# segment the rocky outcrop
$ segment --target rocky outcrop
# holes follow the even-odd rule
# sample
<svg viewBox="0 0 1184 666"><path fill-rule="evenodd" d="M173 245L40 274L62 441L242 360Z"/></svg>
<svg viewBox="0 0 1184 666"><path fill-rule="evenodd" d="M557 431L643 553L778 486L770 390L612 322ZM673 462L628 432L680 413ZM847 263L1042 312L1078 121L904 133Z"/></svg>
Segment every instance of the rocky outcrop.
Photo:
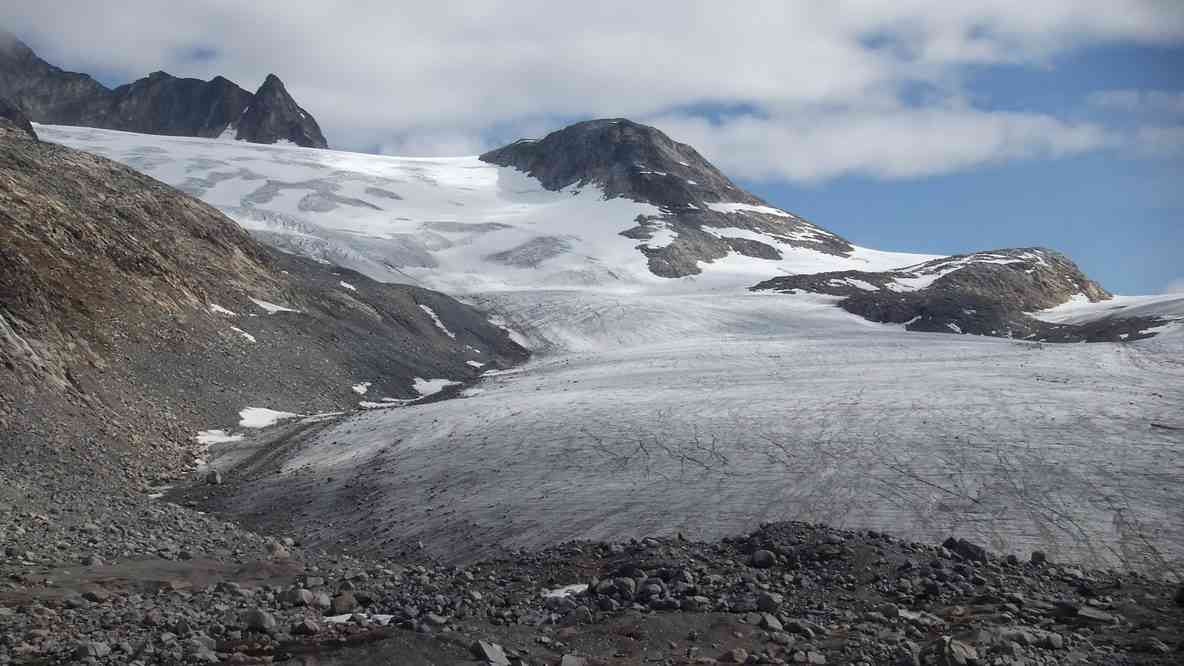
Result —
<svg viewBox="0 0 1184 666"><path fill-rule="evenodd" d="M236 138L256 143L270 144L280 141L288 141L305 147L327 148L327 143L315 119L298 105L288 93L284 85L275 74L269 74L238 121Z"/></svg>
<svg viewBox="0 0 1184 666"><path fill-rule="evenodd" d="M277 77L270 75L258 92L253 94L221 76L205 81L192 78L180 78L161 71L111 90L84 74L65 71L42 60L25 44L10 33L0 33L0 95L24 111L31 120L42 123L85 126L143 133L214 138L229 132L236 138L257 143L272 143L285 139L301 146L325 148L327 143L315 120L292 100Z"/></svg>
<svg viewBox="0 0 1184 666"><path fill-rule="evenodd" d="M797 216L772 207L759 198L738 187L690 146L674 141L655 128L618 118L584 121L552 133L540 140L525 139L481 155L482 161L515 168L539 180L549 190L597 186L607 198L621 197L658 206L662 214L640 217L621 235L641 241L638 248L648 259L649 269L657 275L674 278L701 273L698 262L712 262L733 253L756 258L779 259L782 255L777 244L846 256L853 248L847 241ZM765 236L767 241L717 234L713 229L737 229ZM654 242L660 234L673 236L669 242Z"/></svg>
<svg viewBox="0 0 1184 666"><path fill-rule="evenodd" d="M1134 340L1155 335L1145 330L1163 322L1147 317L1114 318L1104 322L1076 325L1046 323L1026 314L1057 306L1080 294L1092 302L1111 298L1111 294L1082 273L1074 263L1060 253L1042 248L1020 248L951 256L887 272L843 271L773 277L750 288L755 291L804 292L844 297L838 306L872 321L904 325L906 330L1010 337L1056 342Z"/></svg>
<svg viewBox="0 0 1184 666"><path fill-rule="evenodd" d="M527 353L477 311L439 293L413 287L377 283L357 273L268 249L214 208L112 161L49 143L32 141L6 121L0 121L0 440L6 444L0 468L1 478L26 479L37 490L85 482L138 484L183 470L197 454L196 432L214 428L235 429L242 409L255 406L304 415L355 408L362 399L417 400L416 378L468 381L480 373L468 360L488 368L520 361Z"/></svg>
<svg viewBox="0 0 1184 666"><path fill-rule="evenodd" d="M0 100L0 118L21 130L30 138L36 140L37 136L31 123L22 110L1 97Z"/></svg>

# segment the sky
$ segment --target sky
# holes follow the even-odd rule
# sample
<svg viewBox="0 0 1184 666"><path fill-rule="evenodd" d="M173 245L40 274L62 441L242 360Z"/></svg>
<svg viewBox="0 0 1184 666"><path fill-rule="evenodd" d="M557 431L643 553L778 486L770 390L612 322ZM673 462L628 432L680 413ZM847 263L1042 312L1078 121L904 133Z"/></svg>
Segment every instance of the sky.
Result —
<svg viewBox="0 0 1184 666"><path fill-rule="evenodd" d="M0 22L56 66L91 74L109 86L127 82L155 70L207 79L219 73L252 90L272 71L281 77L296 100L315 116L334 148L405 155L471 155L521 137L537 137L574 121L597 117L626 117L655 126L697 149L748 190L864 246L945 254L1019 246L1047 246L1064 252L1106 287L1120 294L1184 291L1184 6L1180 0L835 1L701 2L695 0L580 3L529 0L414 3L207 0L163 5L145 0L2 3Z"/></svg>

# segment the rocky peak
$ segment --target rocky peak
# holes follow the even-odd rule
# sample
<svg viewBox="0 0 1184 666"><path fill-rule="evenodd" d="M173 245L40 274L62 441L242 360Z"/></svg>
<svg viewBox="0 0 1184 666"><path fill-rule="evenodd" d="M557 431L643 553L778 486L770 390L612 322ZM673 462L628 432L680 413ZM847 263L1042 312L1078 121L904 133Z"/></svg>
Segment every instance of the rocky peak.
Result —
<svg viewBox="0 0 1184 666"><path fill-rule="evenodd" d="M258 143L272 143L285 140L306 147L327 148L327 142L314 118L298 105L287 91L282 81L274 74L269 74L254 96L252 101L239 120L237 138Z"/></svg>
<svg viewBox="0 0 1184 666"><path fill-rule="evenodd" d="M286 139L303 146L326 147L326 142L314 120L292 100L277 77L270 75L259 92L260 99L222 76L207 81L173 76L163 71L155 71L143 78L111 90L84 74L64 71L44 61L14 35L0 31L0 96L24 111L31 120L51 124L76 125L143 133L216 138L230 128L237 131L240 139L265 143ZM241 120L246 120L249 129L243 132Z"/></svg>
<svg viewBox="0 0 1184 666"><path fill-rule="evenodd" d="M548 189L557 190L573 185L597 184L608 197L622 197L651 203L665 208L678 209L708 202L736 202L764 206L763 201L739 188L690 146L675 141L658 129L622 118L582 121L550 134L540 140L522 140L482 155L483 161L519 169L538 179Z"/></svg>
<svg viewBox="0 0 1184 666"><path fill-rule="evenodd" d="M795 215L779 210L737 186L689 145L675 141L658 129L621 118L584 121L551 133L540 140L522 140L479 156L485 162L515 168L539 180L544 187L553 190L591 185L601 188L607 198L620 197L659 206L662 215L638 217L633 228L621 230L621 235L640 241L637 249L647 257L649 268L656 275L673 278L699 274L701 265L735 254L773 261L781 259L786 248L802 247L830 254L844 255L853 249L847 241ZM768 242L746 237L722 237L717 229L739 229L765 236ZM675 237L663 245L654 240L667 231Z"/></svg>

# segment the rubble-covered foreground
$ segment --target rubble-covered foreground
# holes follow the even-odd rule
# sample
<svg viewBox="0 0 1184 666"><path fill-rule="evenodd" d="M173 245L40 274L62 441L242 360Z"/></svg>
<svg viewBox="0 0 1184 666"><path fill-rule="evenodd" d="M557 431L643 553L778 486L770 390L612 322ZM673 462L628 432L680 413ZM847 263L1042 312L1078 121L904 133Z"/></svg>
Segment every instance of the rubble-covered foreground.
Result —
<svg viewBox="0 0 1184 666"><path fill-rule="evenodd" d="M1042 553L1000 557L969 541L951 538L942 545L912 543L873 531L845 531L798 523L769 524L746 536L705 543L675 537L615 543L572 543L461 568L306 551L289 540L266 540L185 508L130 498L98 507L42 515L0 514L7 545L0 569L0 663L185 664L197 663L380 664L641 664L740 663L883 664L1177 664L1184 655L1184 591L1176 584L1135 574L1088 570L1045 559Z"/></svg>

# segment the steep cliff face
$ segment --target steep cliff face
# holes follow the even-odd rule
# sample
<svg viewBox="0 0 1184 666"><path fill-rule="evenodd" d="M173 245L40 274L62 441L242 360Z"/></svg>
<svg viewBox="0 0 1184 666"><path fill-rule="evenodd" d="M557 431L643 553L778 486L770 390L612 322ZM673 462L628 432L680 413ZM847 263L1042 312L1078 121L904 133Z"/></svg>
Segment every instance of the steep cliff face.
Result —
<svg viewBox="0 0 1184 666"><path fill-rule="evenodd" d="M327 148L327 142L315 120L293 100L278 77L270 75L255 95L219 75L209 81L176 77L161 71L110 90L85 74L64 71L42 60L25 44L9 33L0 33L0 95L22 110L32 121L49 124L76 125L143 133L214 138L228 134L239 139L259 143L273 143L282 139L306 147Z"/></svg>

